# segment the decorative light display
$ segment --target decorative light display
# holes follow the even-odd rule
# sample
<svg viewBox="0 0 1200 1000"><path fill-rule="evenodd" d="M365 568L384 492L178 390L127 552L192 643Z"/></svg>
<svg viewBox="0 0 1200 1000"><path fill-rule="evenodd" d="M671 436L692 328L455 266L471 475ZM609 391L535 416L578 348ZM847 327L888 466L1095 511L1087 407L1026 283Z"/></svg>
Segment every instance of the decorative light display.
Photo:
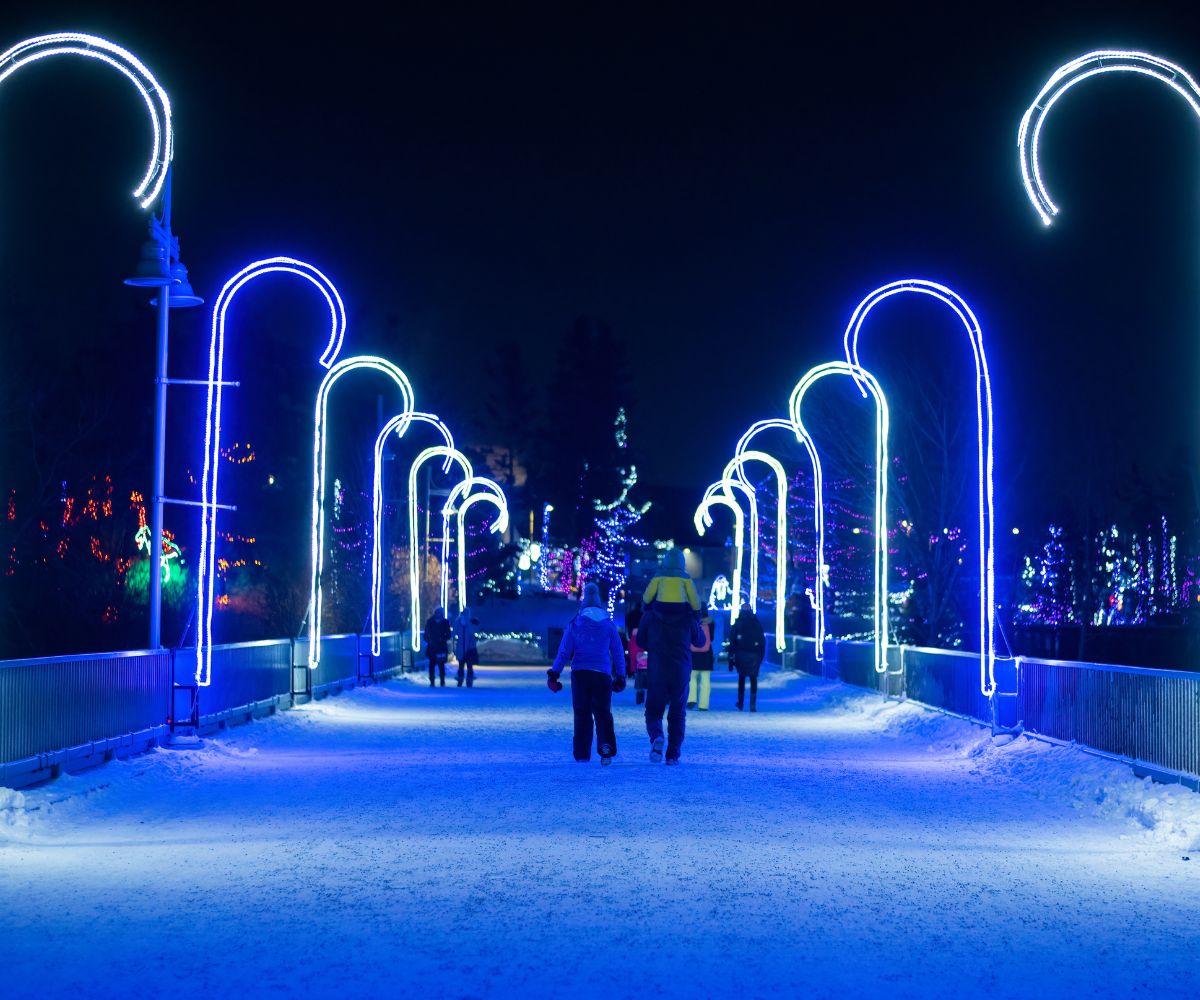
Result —
<svg viewBox="0 0 1200 1000"><path fill-rule="evenodd" d="M549 555L550 549L549 530L550 516L554 509L553 504L545 503L543 507L541 532L542 536L542 547ZM549 576L551 560L548 555L539 565L539 583L543 592L549 591Z"/></svg>
<svg viewBox="0 0 1200 1000"><path fill-rule="evenodd" d="M408 481L409 569L410 611L410 641L413 652L419 652L423 619L421 603L421 574L416 542L419 533L418 520L417 485L418 474L427 461L440 457L444 459L443 470L457 463L463 474L464 480L472 480L474 473L471 462L464 454L452 448L434 447L425 449L417 455L410 467ZM373 606L378 607L379 598L377 590L373 597ZM372 643L378 644L377 630ZM445 569L443 564L441 577L445 580Z"/></svg>
<svg viewBox="0 0 1200 1000"><path fill-rule="evenodd" d="M181 556L181 550L178 544L172 539L163 537L163 551L160 557L160 566L163 583L169 582L171 578L171 570L170 565L172 560L179 560ZM148 558L152 547L151 529L148 524L143 523L135 533L135 544L139 551L145 551Z"/></svg>
<svg viewBox="0 0 1200 1000"><path fill-rule="evenodd" d="M445 442L443 472L448 472L454 460L452 456L456 454L453 437L448 427L436 415L422 412L402 413L394 416L385 423L376 438L373 455L372 549L372 573L370 625L373 655L380 656L381 648L380 636L382 617L383 480L384 450L387 439L394 432L401 438L405 429L413 422L425 423L437 430ZM409 512L410 589L419 589L415 541L416 537L417 501L411 480L407 504ZM417 634L417 623L414 617L413 632ZM415 647L413 651L419 651L419 636Z"/></svg>
<svg viewBox="0 0 1200 1000"><path fill-rule="evenodd" d="M731 624L737 620L741 606L741 581L743 568L744 512L724 482L719 482L710 486L694 515L694 523L697 534L703 537L707 528L712 526L713 522L710 511L713 506L725 506L732 512L734 527L734 563L732 589Z"/></svg>
<svg viewBox="0 0 1200 1000"><path fill-rule="evenodd" d="M749 523L749 578L748 596L751 609L757 614L759 555L760 548L758 511L756 490L737 479L729 476L727 471L717 485L727 494L731 496L735 490L745 498L747 506L747 515L746 519ZM715 487L709 487L711 492Z"/></svg>
<svg viewBox="0 0 1200 1000"><path fill-rule="evenodd" d="M638 480L637 467L631 464L628 468L619 468L622 488L616 499L609 503L594 500L594 507L598 515L595 520L596 532L596 546L594 568L590 575L604 583L607 591L607 609L610 615L614 613L618 592L628 576L627 553L629 545L642 545L645 541L630 536L630 530L650 510L651 502L636 506L628 500L630 491L636 486ZM614 433L618 450L625 451L628 445L626 409L620 407L615 421Z"/></svg>
<svg viewBox="0 0 1200 1000"><path fill-rule="evenodd" d="M402 414L412 415L413 409L413 390L405 373L391 362L375 356L357 356L337 362L325 375L317 392L314 423L313 484L311 534L311 568L309 618L309 643L308 666L314 670L320 662L321 624L323 601L322 576L325 560L325 515L327 440L327 410L329 393L337 382L351 372L366 370L378 372L390 377L400 391L403 402ZM407 424L402 421L394 430L402 435Z"/></svg>
<svg viewBox="0 0 1200 1000"><path fill-rule="evenodd" d="M1179 66L1152 54L1131 50L1096 50L1080 56L1061 66L1052 74L1022 118L1018 134L1019 161L1024 187L1031 202L1045 225L1049 226L1060 210L1050 197L1043 181L1039 158L1040 137L1046 116L1058 100L1072 87L1085 80L1103 73L1126 72L1151 77L1169 86L1183 97L1195 113L1200 117L1200 91L1195 80Z"/></svg>
<svg viewBox="0 0 1200 1000"><path fill-rule="evenodd" d="M886 656L889 643L887 593L888 547L887 496L889 415L886 399L878 382L867 370L858 365L844 362L827 362L812 369L803 376L793 391L789 401L789 411L800 441L813 440L804 426L802 418L802 403L809 389L818 381L832 375L843 375L853 378L861 389L865 387L875 402L876 426L875 454L876 474L874 513L875 548L873 617L876 672L883 673L887 670ZM823 581L816 587L815 613L818 649L822 648L825 634ZM815 507L821 508L824 502L823 475L818 453L813 450ZM817 538L819 582L823 580L825 538L823 520Z"/></svg>
<svg viewBox="0 0 1200 1000"><path fill-rule="evenodd" d="M980 580L979 603L980 682L982 694L990 697L995 690L995 632L993 434L993 410L990 378L980 325L972 310L962 297L944 285L922 279L903 279L877 288L862 300L854 311L843 337L847 363L859 367L858 339L864 322L876 305L896 295L910 293L931 296L949 307L966 330L973 356L975 371L975 396L977 416L978 522L978 557ZM860 381L859 387L865 399L867 391Z"/></svg>
<svg viewBox="0 0 1200 1000"><path fill-rule="evenodd" d="M63 32L34 37L21 42L0 54L0 84L23 66L52 56L71 55L98 60L119 71L134 85L146 105L153 133L152 148L144 176L132 193L144 210L156 201L161 192L173 154L173 137L171 107L168 95L145 65L126 49L99 36L75 32Z"/></svg>
<svg viewBox="0 0 1200 1000"><path fill-rule="evenodd" d="M308 263L291 257L277 256L256 261L243 268L227 281L214 303L210 336L205 432L204 465L201 486L202 499L200 553L197 577L197 656L196 681L199 686L207 686L211 680L212 621L216 572L216 522L218 507L218 458L222 451L220 442L224 373L225 328L228 310L237 293L250 281L269 274L289 274L304 278L322 293L330 312L330 335L318 363L327 369L333 364L342 348L346 325L345 308L338 290L322 272Z"/></svg>
<svg viewBox="0 0 1200 1000"><path fill-rule="evenodd" d="M754 494L756 488L745 478L744 466L747 461L757 461L766 464L774 473L776 481L777 516L776 545L775 634L777 652L786 649L785 620L787 521L787 477L781 463L772 456L762 451L748 450L742 452L727 464L723 478L739 477L744 486Z"/></svg>
<svg viewBox="0 0 1200 1000"><path fill-rule="evenodd" d="M729 579L723 574L719 574L713 581L711 586L707 605L710 610L732 610L732 589Z"/></svg>
<svg viewBox="0 0 1200 1000"><path fill-rule="evenodd" d="M465 516L463 511L487 494L500 513L488 528L493 534L507 530L509 518L506 496L498 484L487 478L473 476L459 483L450 491L442 510L442 554L440 603L444 608L448 603L448 580L447 565L449 557L450 519L458 515L456 535L458 552L459 607L461 612L466 603L465 584L466 576ZM472 495L471 491L477 488L485 492Z"/></svg>

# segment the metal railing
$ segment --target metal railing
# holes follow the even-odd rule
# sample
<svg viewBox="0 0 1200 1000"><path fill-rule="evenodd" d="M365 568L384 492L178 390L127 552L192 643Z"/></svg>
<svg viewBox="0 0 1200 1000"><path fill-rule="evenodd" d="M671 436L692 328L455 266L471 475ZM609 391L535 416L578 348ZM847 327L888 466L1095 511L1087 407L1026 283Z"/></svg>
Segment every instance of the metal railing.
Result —
<svg viewBox="0 0 1200 1000"><path fill-rule="evenodd" d="M998 695L993 700L980 693L978 655L957 651L901 646L889 648L889 674L875 673L872 643L838 640L827 640L824 661L815 660L815 640L789 636L782 657L769 642L769 661L907 699L994 727L1016 728L1053 741L1067 743L1131 764L1137 772L1200 787L1200 674L1167 670L1019 657L997 662Z"/></svg>
<svg viewBox="0 0 1200 1000"><path fill-rule="evenodd" d="M173 724L197 724L202 731L247 719L397 672L408 659L404 644L406 633L383 633L380 657L370 657L369 637L353 634L324 637L319 668L307 669L307 640L272 640L213 646L212 684L202 688L195 687L195 649L186 649L93 654L0 662L0 786L19 787L150 748L167 737Z"/></svg>

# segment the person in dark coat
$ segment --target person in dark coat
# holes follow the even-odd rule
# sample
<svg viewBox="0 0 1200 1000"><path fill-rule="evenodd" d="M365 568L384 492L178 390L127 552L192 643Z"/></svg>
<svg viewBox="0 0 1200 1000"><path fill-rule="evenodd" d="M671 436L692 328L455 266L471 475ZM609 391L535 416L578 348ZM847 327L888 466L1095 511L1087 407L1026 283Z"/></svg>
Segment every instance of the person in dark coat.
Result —
<svg viewBox="0 0 1200 1000"><path fill-rule="evenodd" d="M457 646L456 650L458 662L457 679L458 687L463 685L465 668L466 687L473 687L475 673L474 669L478 662L478 647L475 627L481 623L473 616L469 607L464 607L456 623L457 639Z"/></svg>
<svg viewBox="0 0 1200 1000"><path fill-rule="evenodd" d="M765 638L763 626L748 604L744 603L730 632L729 653L731 664L738 671L738 692L737 709L742 710L744 705L746 680L750 679L750 712L756 712L757 687L759 670L765 655Z"/></svg>
<svg viewBox="0 0 1200 1000"><path fill-rule="evenodd" d="M666 764L679 764L685 730L686 708L692 665L692 647L704 647L706 637L688 603L668 603L659 601L646 607L638 631L638 641L648 654L647 672L646 725L651 744L650 761L656 763L664 759L663 714L667 712Z"/></svg>
<svg viewBox="0 0 1200 1000"><path fill-rule="evenodd" d="M435 686L435 670L440 673L441 686L445 686L445 668L449 650L449 643L452 636L452 629L443 607L437 607L425 624L424 635L429 666L429 678L430 686Z"/></svg>
<svg viewBox="0 0 1200 1000"><path fill-rule="evenodd" d="M577 763L590 761L594 730L602 765L609 765L617 750L611 703L612 694L625 689L625 654L616 625L604 609L597 584L589 583L584 586L580 612L572 619L564 633L554 664L547 672L548 686L553 693L563 688L559 678L567 663L571 666L572 705L574 714L573 755Z"/></svg>
<svg viewBox="0 0 1200 1000"><path fill-rule="evenodd" d="M638 641L638 630L643 614L643 610L640 600L626 615L626 627L629 639L629 663L626 676L633 677L636 696L636 704L641 705L645 702L647 682L646 655Z"/></svg>

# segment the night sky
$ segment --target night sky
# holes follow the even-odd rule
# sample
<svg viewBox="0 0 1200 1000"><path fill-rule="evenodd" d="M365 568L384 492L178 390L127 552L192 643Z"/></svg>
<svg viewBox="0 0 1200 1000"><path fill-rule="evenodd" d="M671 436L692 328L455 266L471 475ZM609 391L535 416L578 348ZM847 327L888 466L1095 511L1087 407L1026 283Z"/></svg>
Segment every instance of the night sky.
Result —
<svg viewBox="0 0 1200 1000"><path fill-rule="evenodd" d="M963 293L982 321L996 390L1000 522L1035 524L1078 502L1088 482L1105 491L1136 461L1153 478L1179 472L1196 441L1199 128L1187 104L1158 83L1126 77L1091 80L1058 105L1045 131L1046 178L1063 216L1046 231L1025 199L1017 168L1016 130L1023 111L1054 67L1095 46L1143 47L1200 72L1200 21L1191 5L1086 4L965 15L944 9L877 15L688 10L527 12L459 8L451 12L326 8L319 17L159 5L55 5L54 12L5 12L3 44L62 27L107 35L137 52L171 93L176 115L175 224L197 290L212 299L226 277L249 260L281 252L313 260L341 287L352 317L347 351L441 359L455 398L417 400L457 423L483 394L487 345L511 337L527 345L531 385L545 379L561 334L581 315L605 322L628 344L634 370L631 428L647 485L699 491L718 474L740 431L756 417L783 415L789 389L809 365L838 357L844 324L857 301L878 284L906 276L937 278ZM54 315L68 373L73 338L125 336L114 348L130 357L116 432L149 436L152 319L120 283L136 257L144 219L127 193L144 166L145 118L124 79L88 63L24 69L0 91L0 264L9 315ZM969 373L963 334L935 305L909 301L880 311L862 356L886 384L884 344L899 344L915 363ZM201 357L205 315L177 321L178 373ZM307 344L320 330L297 308L298 339ZM562 402L564 420L606 419ZM295 292L262 293L262 310Z"/></svg>

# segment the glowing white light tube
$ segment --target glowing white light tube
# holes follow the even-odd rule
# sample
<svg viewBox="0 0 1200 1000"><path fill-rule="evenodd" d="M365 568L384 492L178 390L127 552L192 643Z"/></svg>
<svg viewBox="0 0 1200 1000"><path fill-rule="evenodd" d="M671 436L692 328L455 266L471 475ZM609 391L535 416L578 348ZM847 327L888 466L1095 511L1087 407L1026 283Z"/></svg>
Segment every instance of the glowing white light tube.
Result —
<svg viewBox="0 0 1200 1000"><path fill-rule="evenodd" d="M990 377L980 324L970 307L961 296L944 285L921 279L906 279L878 287L860 302L851 318L844 337L847 363L859 367L858 339L864 322L876 305L898 294L912 293L931 296L949 307L964 326L972 351L975 370L975 396L977 416L977 463L978 559L980 579L979 610L980 683L982 694L990 697L995 689L995 579L994 564L993 407ZM865 397L866 391L860 381L860 389Z"/></svg>
<svg viewBox="0 0 1200 1000"><path fill-rule="evenodd" d="M391 362L375 356L360 356L345 359L335 364L326 374L319 387L316 399L314 425L314 449L311 533L311 568L309 614L309 647L308 664L311 670L319 665L321 650L321 621L323 606L322 578L325 560L325 511L328 396L334 385L345 375L360 370L375 371L390 377L400 391L403 403L402 414L411 417L413 409L413 389L405 373ZM408 424L402 421L394 430L402 435Z"/></svg>
<svg viewBox="0 0 1200 1000"><path fill-rule="evenodd" d="M1103 73L1126 72L1151 77L1169 86L1184 98L1195 113L1200 117L1200 91L1195 80L1179 66L1152 54L1131 50L1096 50L1080 56L1061 66L1052 74L1022 118L1018 134L1018 154L1023 183L1030 201L1046 226L1060 210L1050 197L1043 180L1039 160L1039 142L1046 115L1060 98L1072 87L1085 80Z"/></svg>
<svg viewBox="0 0 1200 1000"><path fill-rule="evenodd" d="M694 522L697 534L703 537L707 528L712 526L711 507L719 505L727 507L733 515L735 560L733 570L731 624L737 621L741 606L741 582L743 565L744 513L740 505L721 482L710 486L694 515Z"/></svg>
<svg viewBox="0 0 1200 1000"><path fill-rule="evenodd" d="M408 485L410 538L415 539L418 533L417 486L418 473L426 461L436 457L444 457L447 463L458 463L465 480L473 479L474 473L470 460L460 452L436 447L423 450L415 459L410 468ZM421 601L421 573L415 545L410 541L410 571L411 647L414 652L418 652L420 648L422 614ZM447 585L443 554L439 594L443 593Z"/></svg>
<svg viewBox="0 0 1200 1000"><path fill-rule="evenodd" d="M455 485L450 492L442 509L442 546L440 592L441 604L444 608L448 603L448 570L450 531L450 519L456 515L458 502L464 498L470 499L469 495L473 489L478 488L491 495L500 513L488 529L493 533L507 530L509 519L506 495L497 483L487 478L473 476ZM458 550L459 583L458 590L460 613L465 604L465 527L463 519L459 516L456 535Z"/></svg>
<svg viewBox="0 0 1200 1000"><path fill-rule="evenodd" d="M451 455L455 453L453 437L448 427L435 415L422 412L408 414L401 413L388 420L377 436L374 449L373 480L372 574L370 626L372 655L379 656L381 652L380 636L382 616L383 481L384 449L388 437L395 431L399 437L404 433L398 429L418 422L430 425L441 435L445 443L445 456L443 472L448 471L453 461ZM408 497L409 520L410 588L416 579L416 497L411 490Z"/></svg>
<svg viewBox="0 0 1200 1000"><path fill-rule="evenodd" d="M735 453L739 458L746 454L753 439L765 430L774 429L785 429L797 436L808 455L814 483L821 481L821 467L819 457L810 439L798 431L790 420L775 418L755 422L739 439ZM819 661L824 659L823 583L826 573L821 545L817 544L815 553L814 616L816 624L815 658ZM823 537L823 510L821 502L814 502L814 542ZM739 464L738 469L739 479L749 485L743 470Z"/></svg>
<svg viewBox="0 0 1200 1000"><path fill-rule="evenodd" d="M75 32L63 32L28 38L0 54L0 84L23 66L51 56L72 55L93 59L105 63L123 74L137 89L147 107L153 134L151 153L143 178L132 193L143 209L150 208L161 192L173 154L173 136L171 107L168 95L145 65L126 49L99 36Z"/></svg>
<svg viewBox="0 0 1200 1000"><path fill-rule="evenodd" d="M887 671L888 625L888 592L887 503L889 412L884 394L874 376L859 366L838 361L816 366L803 376L793 391L789 403L792 422L801 441L813 441L802 421L802 404L805 396L814 383L830 375L847 375L869 392L875 402L876 422L876 476L874 514L875 551L874 558L874 606L873 610L876 672L882 673ZM816 608L818 643L823 641L825 626L824 621L823 576L818 576ZM815 486L815 502L818 507L823 507L823 473L814 448ZM822 523L817 541L819 574L824 571L824 528Z"/></svg>
<svg viewBox="0 0 1200 1000"><path fill-rule="evenodd" d="M310 282L323 296L330 313L330 335L318 363L327 368L333 364L342 347L346 325L345 308L338 290L324 274L310 264L291 257L279 256L256 261L243 268L227 281L213 305L210 339L205 428L205 442L201 491L202 502L200 552L198 571L196 650L197 654L196 680L199 686L207 686L211 680L211 656L217 540L216 530L219 462L221 442L223 388L225 383L224 362L225 331L228 311L236 295L252 280L271 274L286 274L298 276Z"/></svg>
<svg viewBox="0 0 1200 1000"><path fill-rule="evenodd" d="M490 492L482 492L467 496L459 507L457 513L458 579L457 593L459 614L467 605L467 566L466 515L470 508L479 502L489 502L498 509L498 516L492 523L489 530L494 533L506 530L508 523L508 508L502 493L499 498Z"/></svg>
<svg viewBox="0 0 1200 1000"><path fill-rule="evenodd" d="M735 476L747 489L754 490L745 475L744 466L747 461L758 461L764 463L774 472L776 480L777 526L775 629L777 652L786 649L785 624L785 602L787 571L787 479L782 464L772 456L762 451L747 450L740 453L728 463L723 474L726 479Z"/></svg>

